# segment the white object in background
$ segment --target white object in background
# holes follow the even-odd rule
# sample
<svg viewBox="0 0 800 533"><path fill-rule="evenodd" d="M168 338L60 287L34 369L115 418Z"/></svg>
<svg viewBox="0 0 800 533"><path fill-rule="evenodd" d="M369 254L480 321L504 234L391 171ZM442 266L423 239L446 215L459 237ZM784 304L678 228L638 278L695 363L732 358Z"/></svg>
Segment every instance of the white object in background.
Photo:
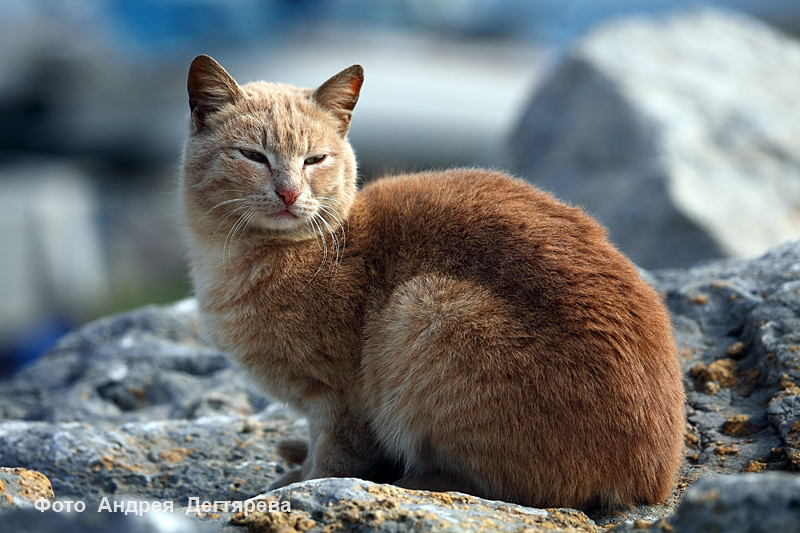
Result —
<svg viewBox="0 0 800 533"><path fill-rule="evenodd" d="M93 186L87 177L74 167L56 163L34 162L0 170L0 343L42 318L55 312L82 315L108 293L108 278L99 225L99 205Z"/></svg>

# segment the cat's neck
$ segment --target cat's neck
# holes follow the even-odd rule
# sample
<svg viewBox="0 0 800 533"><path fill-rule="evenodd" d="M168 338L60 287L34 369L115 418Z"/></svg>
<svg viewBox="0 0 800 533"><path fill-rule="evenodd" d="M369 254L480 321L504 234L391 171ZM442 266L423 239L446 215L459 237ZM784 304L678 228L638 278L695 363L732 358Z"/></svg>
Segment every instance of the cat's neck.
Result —
<svg viewBox="0 0 800 533"><path fill-rule="evenodd" d="M267 287L283 287L302 281L304 285L317 278L321 279L337 268L337 263L343 259L347 235L346 226L331 226L332 231L288 238L284 236L278 237L271 233L257 228L249 228L241 234L216 236L193 233L190 248L193 261L193 274L197 282L196 287L206 287L209 291L222 290L226 293L233 288L245 285L258 284Z"/></svg>

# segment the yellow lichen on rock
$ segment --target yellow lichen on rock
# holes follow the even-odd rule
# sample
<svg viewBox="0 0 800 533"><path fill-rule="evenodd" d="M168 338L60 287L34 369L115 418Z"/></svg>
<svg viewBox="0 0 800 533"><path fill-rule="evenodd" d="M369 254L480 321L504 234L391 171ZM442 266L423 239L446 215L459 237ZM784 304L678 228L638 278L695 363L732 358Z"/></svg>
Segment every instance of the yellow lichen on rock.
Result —
<svg viewBox="0 0 800 533"><path fill-rule="evenodd" d="M487 500L459 493L446 493L410 490L367 482L342 479L322 479L308 482L305 487L280 489L265 497L293 503L291 513L257 512L243 519L249 533L293 533L297 532L330 533L358 530L385 532L404 530L413 523L413 531L437 533L471 532L476 533L516 532L523 531L530 533L598 533L603 530L582 512L569 509L531 509L512 504Z"/></svg>
<svg viewBox="0 0 800 533"><path fill-rule="evenodd" d="M243 524L236 524L245 526L248 533L301 533L306 532L317 526L317 523L311 519L309 514L303 511L294 511L290 513L272 512L255 512L246 517Z"/></svg>
<svg viewBox="0 0 800 533"><path fill-rule="evenodd" d="M710 365L698 364L691 368L690 374L696 381L698 385L703 391L713 395L718 392L720 387L731 387L736 385L738 365L733 359L727 358L714 361Z"/></svg>
<svg viewBox="0 0 800 533"><path fill-rule="evenodd" d="M32 503L41 498L50 500L54 498L54 494L50 480L40 472L19 468L0 467L0 491L3 495L5 500L0 507L14 507L26 501Z"/></svg>
<svg viewBox="0 0 800 533"><path fill-rule="evenodd" d="M189 449L181 447L175 447L170 449L161 451L158 455L158 458L165 462L171 463L174 462L179 462L191 456L191 455L197 451L194 449Z"/></svg>
<svg viewBox="0 0 800 533"><path fill-rule="evenodd" d="M755 433L758 429L751 421L749 416L742 414L730 416L723 424L722 429L722 433L726 435L740 437L746 436Z"/></svg>

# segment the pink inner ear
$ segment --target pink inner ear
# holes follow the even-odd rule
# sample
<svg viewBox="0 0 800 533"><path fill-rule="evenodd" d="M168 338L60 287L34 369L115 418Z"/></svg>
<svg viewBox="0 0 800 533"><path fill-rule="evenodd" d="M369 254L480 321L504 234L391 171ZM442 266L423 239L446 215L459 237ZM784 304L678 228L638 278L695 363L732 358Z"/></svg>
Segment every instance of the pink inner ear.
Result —
<svg viewBox="0 0 800 533"><path fill-rule="evenodd" d="M349 89L352 94L355 94L359 92L363 81L361 78L357 77L353 77L350 82L349 87Z"/></svg>

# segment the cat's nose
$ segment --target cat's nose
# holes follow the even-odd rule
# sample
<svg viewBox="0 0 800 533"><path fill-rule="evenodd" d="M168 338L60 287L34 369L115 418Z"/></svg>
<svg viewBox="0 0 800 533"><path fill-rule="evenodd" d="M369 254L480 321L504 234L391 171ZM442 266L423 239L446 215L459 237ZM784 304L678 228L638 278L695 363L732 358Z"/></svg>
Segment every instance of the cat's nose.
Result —
<svg viewBox="0 0 800 533"><path fill-rule="evenodd" d="M286 207L292 205L300 194L300 191L292 189L280 189L276 190L277 195L281 198L283 202Z"/></svg>

